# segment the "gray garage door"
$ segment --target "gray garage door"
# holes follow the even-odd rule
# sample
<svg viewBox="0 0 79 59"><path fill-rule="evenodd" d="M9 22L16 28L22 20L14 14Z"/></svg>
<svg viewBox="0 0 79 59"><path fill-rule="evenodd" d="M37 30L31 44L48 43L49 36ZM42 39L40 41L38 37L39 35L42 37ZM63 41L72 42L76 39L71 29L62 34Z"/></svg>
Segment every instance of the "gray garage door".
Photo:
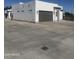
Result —
<svg viewBox="0 0 79 59"><path fill-rule="evenodd" d="M53 15L52 11L39 11L39 19L40 23L42 21L53 21Z"/></svg>

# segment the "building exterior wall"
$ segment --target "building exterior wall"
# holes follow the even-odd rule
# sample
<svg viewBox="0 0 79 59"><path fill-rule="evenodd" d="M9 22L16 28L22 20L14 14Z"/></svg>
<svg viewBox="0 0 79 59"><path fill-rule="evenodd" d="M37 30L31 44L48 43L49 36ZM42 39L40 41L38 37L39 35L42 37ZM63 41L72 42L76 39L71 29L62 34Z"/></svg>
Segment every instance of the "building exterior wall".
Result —
<svg viewBox="0 0 79 59"><path fill-rule="evenodd" d="M31 2L24 4L17 4L12 6L13 15L13 19L19 20L28 21L35 22L35 2L31 1L33 2Z"/></svg>
<svg viewBox="0 0 79 59"><path fill-rule="evenodd" d="M57 21L56 11L58 10L54 10L54 7L60 7L62 10L62 7L56 4L54 4L46 2L34 0L34 1L26 3L27 4L17 4L12 6L13 15L13 19L21 20L34 22L38 23L39 21L39 11L52 11L53 17L52 15L53 20L51 21ZM62 20L63 15L61 10L60 12L59 10L59 20Z"/></svg>
<svg viewBox="0 0 79 59"><path fill-rule="evenodd" d="M11 9L7 9L9 10L5 10L4 13L5 13L7 17L5 18L11 19L11 15L12 11Z"/></svg>
<svg viewBox="0 0 79 59"><path fill-rule="evenodd" d="M53 14L54 20L52 21L59 21L63 20L63 7L61 6L55 6L58 8L62 8L60 9L54 9L54 16ZM57 13L58 11L58 15ZM59 18L58 19L58 17L59 17Z"/></svg>
<svg viewBox="0 0 79 59"><path fill-rule="evenodd" d="M60 16L59 14L60 20L60 21L63 20L63 11L60 11Z"/></svg>
<svg viewBox="0 0 79 59"><path fill-rule="evenodd" d="M36 17L34 18L36 18L36 22L39 22L39 13L40 9L42 11L53 11L53 7L52 4L41 1L37 1L37 0L35 2L35 13Z"/></svg>
<svg viewBox="0 0 79 59"><path fill-rule="evenodd" d="M58 10L54 10L54 7L58 7L62 9L63 9L63 7L56 4L54 4L46 2L40 1L36 1L36 5L35 3L36 9L35 7L36 11L36 19L38 23L39 21L39 12L40 10L45 11L52 11L53 15L52 18L53 16L53 20L51 21L58 21L58 16L57 18L56 11ZM63 15L62 11L59 10L59 21L62 20Z"/></svg>
<svg viewBox="0 0 79 59"><path fill-rule="evenodd" d="M39 10L49 11L53 11L53 7L55 7L50 3L49 3L41 1L36 1L36 9Z"/></svg>

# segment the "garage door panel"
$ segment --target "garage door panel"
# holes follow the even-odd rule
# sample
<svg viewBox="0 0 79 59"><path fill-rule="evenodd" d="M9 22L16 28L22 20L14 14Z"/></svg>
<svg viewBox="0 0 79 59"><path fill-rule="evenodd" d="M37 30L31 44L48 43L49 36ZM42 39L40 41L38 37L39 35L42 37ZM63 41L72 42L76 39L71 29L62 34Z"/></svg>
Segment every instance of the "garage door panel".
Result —
<svg viewBox="0 0 79 59"><path fill-rule="evenodd" d="M39 21L53 21L53 13L50 11L39 11Z"/></svg>

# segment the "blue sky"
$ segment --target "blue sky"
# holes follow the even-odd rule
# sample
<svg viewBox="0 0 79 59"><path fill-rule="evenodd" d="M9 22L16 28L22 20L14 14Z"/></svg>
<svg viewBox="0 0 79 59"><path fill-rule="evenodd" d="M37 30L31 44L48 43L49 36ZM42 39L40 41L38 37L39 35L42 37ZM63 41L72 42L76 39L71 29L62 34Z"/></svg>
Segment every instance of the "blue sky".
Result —
<svg viewBox="0 0 79 59"><path fill-rule="evenodd" d="M64 11L70 11L68 12L74 11L74 0L42 0L44 1L54 3L56 3L63 6L64 7ZM27 2L32 0L4 0L4 2L5 6L9 6L16 3L23 2Z"/></svg>

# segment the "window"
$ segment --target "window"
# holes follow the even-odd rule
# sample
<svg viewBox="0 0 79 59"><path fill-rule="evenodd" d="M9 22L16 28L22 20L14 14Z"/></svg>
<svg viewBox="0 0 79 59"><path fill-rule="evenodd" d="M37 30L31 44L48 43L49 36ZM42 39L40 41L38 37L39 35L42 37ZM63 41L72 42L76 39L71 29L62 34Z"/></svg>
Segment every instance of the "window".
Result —
<svg viewBox="0 0 79 59"><path fill-rule="evenodd" d="M31 11L33 10L28 10Z"/></svg>
<svg viewBox="0 0 79 59"><path fill-rule="evenodd" d="M24 4L23 7L24 9Z"/></svg>
<svg viewBox="0 0 79 59"><path fill-rule="evenodd" d="M30 7L30 4L28 4L28 7Z"/></svg>
<svg viewBox="0 0 79 59"><path fill-rule="evenodd" d="M17 12L19 12L18 10Z"/></svg>
<svg viewBox="0 0 79 59"><path fill-rule="evenodd" d="M63 11L62 9L61 11Z"/></svg>
<svg viewBox="0 0 79 59"><path fill-rule="evenodd" d="M20 11L23 12L24 12L24 10Z"/></svg>

